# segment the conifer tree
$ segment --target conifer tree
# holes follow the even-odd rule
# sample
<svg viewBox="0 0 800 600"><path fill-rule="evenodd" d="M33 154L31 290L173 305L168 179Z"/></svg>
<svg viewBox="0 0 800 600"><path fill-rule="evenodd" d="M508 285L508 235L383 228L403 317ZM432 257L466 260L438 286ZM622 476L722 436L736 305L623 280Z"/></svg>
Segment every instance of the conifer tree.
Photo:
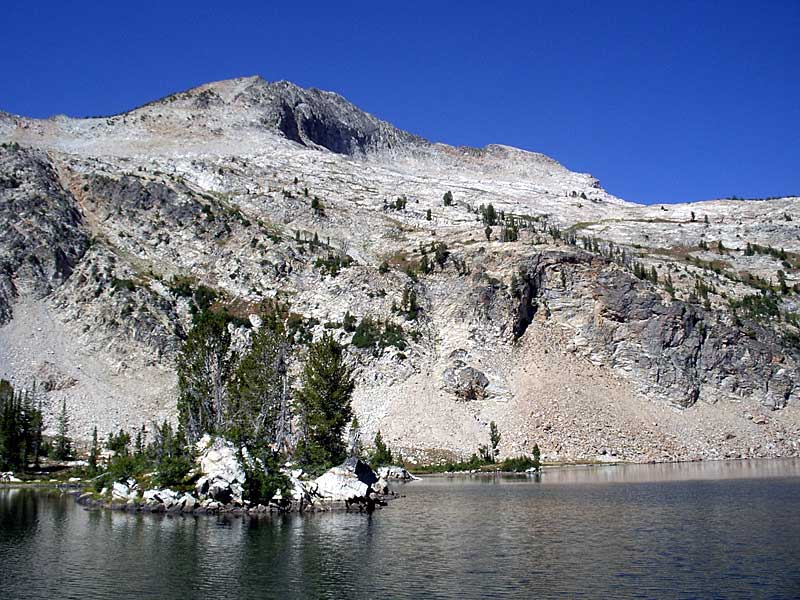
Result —
<svg viewBox="0 0 800 600"><path fill-rule="evenodd" d="M93 427L92 442L88 459L89 472L93 475L96 473L98 468L99 450L98 436L97 427Z"/></svg>
<svg viewBox="0 0 800 600"><path fill-rule="evenodd" d="M498 453L498 448L501 437L501 435L495 422L491 420L490 425L490 435L491 455L492 461L496 461Z"/></svg>
<svg viewBox="0 0 800 600"><path fill-rule="evenodd" d="M375 448L372 456L371 465L374 469L378 467L391 464L393 460L392 453L388 446L383 441L381 432L378 430L374 439L374 446Z"/></svg>
<svg viewBox="0 0 800 600"><path fill-rule="evenodd" d="M352 368L346 364L345 349L327 331L320 340L311 344L301 378L301 387L297 394L297 407L303 423L303 439L298 448L299 459L309 466L324 466L340 463L346 456L346 447L343 437L344 430L352 415L351 398L354 387Z"/></svg>
<svg viewBox="0 0 800 600"><path fill-rule="evenodd" d="M249 445L258 444L272 445L276 448L284 446L290 425L289 402L290 387L287 364L290 348L282 326L276 324L273 328L265 324L253 335L250 348L236 368L229 389L230 401L226 409L225 422L226 433L233 439Z"/></svg>
<svg viewBox="0 0 800 600"><path fill-rule="evenodd" d="M72 448L72 442L68 435L69 425L69 421L66 409L66 401L62 398L62 405L58 420L58 426L54 449L55 457L59 460L66 460L71 456Z"/></svg>
<svg viewBox="0 0 800 600"><path fill-rule="evenodd" d="M235 365L235 357L230 350L231 338L224 318L204 310L190 332L179 356L177 365L179 390L178 407L180 424L183 424L188 442L192 443L205 433L221 432L228 398L228 381Z"/></svg>
<svg viewBox="0 0 800 600"><path fill-rule="evenodd" d="M533 451L532 450L534 465L533 463L534 468L539 469L541 465L540 458L540 450L538 444L534 444Z"/></svg>

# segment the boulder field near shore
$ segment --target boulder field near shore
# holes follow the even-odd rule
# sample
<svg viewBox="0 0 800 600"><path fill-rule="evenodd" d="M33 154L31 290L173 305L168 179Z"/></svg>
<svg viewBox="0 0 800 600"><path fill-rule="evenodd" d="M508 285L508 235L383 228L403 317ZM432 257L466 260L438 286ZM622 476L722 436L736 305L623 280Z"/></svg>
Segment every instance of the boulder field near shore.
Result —
<svg viewBox="0 0 800 600"><path fill-rule="evenodd" d="M355 457L348 458L345 462L328 470L317 478L308 478L302 469L293 469L288 464L283 470L290 483L290 493L284 496L279 490L267 504L254 504L243 498L247 474L238 455L242 454L248 461L246 450L240 451L231 441L206 435L197 444L198 452L195 475L199 475L193 489L180 491L164 488L145 489L133 478L114 482L100 492L99 497L91 492L84 492L78 496L78 502L84 505L137 512L203 514L225 513L257 515L279 512L326 511L353 507L370 512L395 496L390 487L390 481L408 481L416 479L402 466L382 466L377 473L365 462Z"/></svg>

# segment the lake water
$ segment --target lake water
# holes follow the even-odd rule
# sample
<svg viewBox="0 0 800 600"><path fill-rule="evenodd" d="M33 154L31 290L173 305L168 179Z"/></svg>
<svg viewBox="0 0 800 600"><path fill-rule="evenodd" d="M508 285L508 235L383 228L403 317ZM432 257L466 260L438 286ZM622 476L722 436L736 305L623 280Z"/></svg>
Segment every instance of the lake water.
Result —
<svg viewBox="0 0 800 600"><path fill-rule="evenodd" d="M800 461L738 462L557 469L546 471L538 481L530 477L435 477L397 487L404 496L371 516L355 513L294 515L258 521L242 518L138 515L86 510L58 491L0 489L0 598L160 598L800 598Z"/></svg>

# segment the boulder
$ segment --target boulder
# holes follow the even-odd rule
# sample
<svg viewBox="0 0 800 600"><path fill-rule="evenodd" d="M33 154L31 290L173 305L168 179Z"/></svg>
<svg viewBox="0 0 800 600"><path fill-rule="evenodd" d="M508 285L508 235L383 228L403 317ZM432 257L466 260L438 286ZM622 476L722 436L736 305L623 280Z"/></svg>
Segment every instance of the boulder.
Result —
<svg viewBox="0 0 800 600"><path fill-rule="evenodd" d="M191 512L197 507L198 503L196 498L192 495L188 493L181 497L179 503L179 507L182 512Z"/></svg>
<svg viewBox="0 0 800 600"><path fill-rule="evenodd" d="M378 469L377 473L380 478L388 480L399 480L406 481L418 479L407 471L404 467L398 465L382 466Z"/></svg>
<svg viewBox="0 0 800 600"><path fill-rule="evenodd" d="M169 506L176 502L179 495L178 493L169 489L152 489L144 491L143 495L144 501L148 503L157 503Z"/></svg>
<svg viewBox="0 0 800 600"><path fill-rule="evenodd" d="M225 480L231 483L238 482L245 483L245 472L240 462L238 450L233 443L220 437L212 438L205 434L197 444L198 452L197 461L203 474L212 479L216 478Z"/></svg>
<svg viewBox="0 0 800 600"><path fill-rule="evenodd" d="M318 494L325 499L338 500L349 502L363 500L367 500L373 490L372 486L378 482L378 478L374 471L365 463L359 459L352 457L346 460L342 465L332 468L315 480Z"/></svg>
<svg viewBox="0 0 800 600"><path fill-rule="evenodd" d="M126 482L117 481L113 483L112 488L112 499L127 500L133 496L135 496L135 491L134 493Z"/></svg>
<svg viewBox="0 0 800 600"><path fill-rule="evenodd" d="M381 477L374 485L373 483L372 489L376 492L380 494L385 495L389 493L389 484L385 478Z"/></svg>
<svg viewBox="0 0 800 600"><path fill-rule="evenodd" d="M443 383L443 389L455 395L462 401L483 400L488 395L487 388L489 381L484 373L472 367L468 366L461 360L455 360L453 364L444 371L442 375Z"/></svg>
<svg viewBox="0 0 800 600"><path fill-rule="evenodd" d="M18 483L22 481L14 476L13 472L4 472L0 474L0 482L9 483Z"/></svg>
<svg viewBox="0 0 800 600"><path fill-rule="evenodd" d="M239 452L234 444L222 438L213 438L206 435L197 443L198 455L197 461L204 476L199 479L196 485L195 491L200 498L210 498L222 504L242 504L243 486L246 480L245 471L239 459ZM241 451L245 460L249 459L245 449Z"/></svg>

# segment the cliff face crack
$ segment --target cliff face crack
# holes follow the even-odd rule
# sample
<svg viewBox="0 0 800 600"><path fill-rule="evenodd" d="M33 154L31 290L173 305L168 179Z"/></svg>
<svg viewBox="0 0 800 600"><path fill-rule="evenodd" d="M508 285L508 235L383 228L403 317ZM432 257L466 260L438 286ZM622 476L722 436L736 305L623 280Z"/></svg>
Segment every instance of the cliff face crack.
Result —
<svg viewBox="0 0 800 600"><path fill-rule="evenodd" d="M522 337L535 316L538 306L537 298L542 287L544 276L544 270L541 265L543 256L537 254L533 263L526 272L521 273L521 279L516 290L511 291L518 296L518 301L516 306L512 329L514 340Z"/></svg>

